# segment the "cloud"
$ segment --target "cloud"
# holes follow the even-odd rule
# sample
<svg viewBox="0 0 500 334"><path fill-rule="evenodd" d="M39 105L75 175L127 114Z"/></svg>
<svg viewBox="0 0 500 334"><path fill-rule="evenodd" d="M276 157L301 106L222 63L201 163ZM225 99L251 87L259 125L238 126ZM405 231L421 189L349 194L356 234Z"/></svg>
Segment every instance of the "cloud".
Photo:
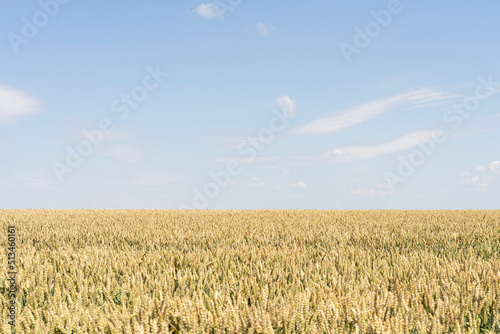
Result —
<svg viewBox="0 0 500 334"><path fill-rule="evenodd" d="M353 172L362 171L369 170L373 168L369 166L364 166L362 167L358 167L349 169L349 171Z"/></svg>
<svg viewBox="0 0 500 334"><path fill-rule="evenodd" d="M351 193L357 195L374 195L375 193L375 191L371 189L354 189L356 190L351 190Z"/></svg>
<svg viewBox="0 0 500 334"><path fill-rule="evenodd" d="M1 182L2 186L17 188L22 188L36 190L48 190L55 189L55 185L46 177L41 175L25 173L17 173L10 176L10 178L5 182Z"/></svg>
<svg viewBox="0 0 500 334"><path fill-rule="evenodd" d="M254 188L262 187L266 185L266 183L260 180L256 177L252 177L251 180L244 182L246 181L240 182L233 181L232 180L231 185L236 185L248 187L256 187Z"/></svg>
<svg viewBox="0 0 500 334"><path fill-rule="evenodd" d="M385 143L376 145L356 146L346 147L340 149L336 148L331 151L323 153L321 157L324 159L334 159L340 162L347 161L360 160L374 158L383 155L404 151L415 147L420 143L426 140L432 139L434 130L421 130L404 135Z"/></svg>
<svg viewBox="0 0 500 334"><path fill-rule="evenodd" d="M360 189L355 189L351 190L351 193L355 195L361 196L365 196L369 197L374 196L387 196L393 194L393 191L391 190L379 191L372 190L374 189L358 188Z"/></svg>
<svg viewBox="0 0 500 334"><path fill-rule="evenodd" d="M475 128L463 130L457 130L453 137L456 138L464 138L481 134L490 132L494 130L493 128L487 127L475 127Z"/></svg>
<svg viewBox="0 0 500 334"><path fill-rule="evenodd" d="M90 123L83 125L79 127L76 127L69 131L69 139L72 141L77 143L83 140L89 140L85 134L86 131L90 131L88 129L95 126ZM103 142L119 141L123 141L132 137L133 133L125 131L113 131L103 135Z"/></svg>
<svg viewBox="0 0 500 334"><path fill-rule="evenodd" d="M194 8L192 11L199 16L206 19L223 19L223 12L220 7L213 3L202 3Z"/></svg>
<svg viewBox="0 0 500 334"><path fill-rule="evenodd" d="M286 175L291 175L290 171L287 169L282 166L284 165L278 164L262 164L256 166L256 169L261 170L268 170L279 171L281 174Z"/></svg>
<svg viewBox="0 0 500 334"><path fill-rule="evenodd" d="M137 186L162 186L174 182L185 180L185 178L164 173L165 172L151 171L141 171L130 181L130 185Z"/></svg>
<svg viewBox="0 0 500 334"><path fill-rule="evenodd" d="M232 138L228 140L226 140L226 141L230 149L235 149L239 148L243 146L246 147L260 144L259 138L254 136L241 136L239 137Z"/></svg>
<svg viewBox="0 0 500 334"><path fill-rule="evenodd" d="M312 165L319 162L342 163L376 158L384 155L406 151L416 147L430 140L435 140L436 133L437 129L427 129L413 132L396 138L390 141L381 144L373 145L366 145L352 146L337 148L318 154L294 155L273 155L259 156L252 160L253 163L271 164L276 164L277 162L286 160L295 165L299 164L304 165ZM217 159L218 161L225 162L233 160L240 162L246 162L246 158L238 156ZM370 168L363 167L358 169L353 169L350 171L365 170Z"/></svg>
<svg viewBox="0 0 500 334"><path fill-rule="evenodd" d="M431 88L424 88L415 90L402 94L372 101L354 106L350 108L308 123L293 129L289 132L296 135L318 135L339 132L353 126L367 121L375 117L388 112L392 109L399 106L422 107L432 102L433 103L439 100L446 100L457 96L445 92L441 92Z"/></svg>
<svg viewBox="0 0 500 334"><path fill-rule="evenodd" d="M475 82L470 82L470 83L458 85L453 87L453 89L458 89L465 88L477 85L477 83Z"/></svg>
<svg viewBox="0 0 500 334"><path fill-rule="evenodd" d="M39 108L40 104L39 101L25 93L5 86L0 86L0 123L8 123L14 121L19 117L39 112Z"/></svg>
<svg viewBox="0 0 500 334"><path fill-rule="evenodd" d="M475 175L465 171L460 172L460 176L465 177L459 181L459 185L469 187L478 188L479 190L484 192L488 190L489 185L494 182L500 178L500 161L492 161L485 167L484 165L480 165L476 167L476 171L480 172Z"/></svg>
<svg viewBox="0 0 500 334"><path fill-rule="evenodd" d="M468 177L458 182L462 186L470 186L477 187L483 192L487 190L488 186L488 184L483 178L476 175L477 176L474 176Z"/></svg>
<svg viewBox="0 0 500 334"><path fill-rule="evenodd" d="M141 160L144 156L143 150L136 146L130 145L108 145L104 147L101 152L101 155L113 158L120 161L125 162L135 162Z"/></svg>
<svg viewBox="0 0 500 334"><path fill-rule="evenodd" d="M490 170L493 174L497 175L500 175L500 161L494 161L488 164L489 171Z"/></svg>
<svg viewBox="0 0 500 334"><path fill-rule="evenodd" d="M131 137L132 133L131 132L123 131L114 131L104 135L104 140L109 141L117 141L124 140L130 137Z"/></svg>
<svg viewBox="0 0 500 334"><path fill-rule="evenodd" d="M300 181L295 183L294 182L293 186L299 188L306 188L306 184L304 182Z"/></svg>
<svg viewBox="0 0 500 334"><path fill-rule="evenodd" d="M283 114L287 116L294 116L296 113L297 104L295 100L290 98L289 96L282 96L277 98L278 108L282 113Z"/></svg>
<svg viewBox="0 0 500 334"><path fill-rule="evenodd" d="M296 100L293 99L288 96L281 96L277 98L277 108L281 114L287 117L294 117L296 114L297 104ZM243 147L259 145L263 142L256 136L240 136L227 139L225 141L231 149L235 149Z"/></svg>
<svg viewBox="0 0 500 334"><path fill-rule="evenodd" d="M387 183L381 183L383 184L379 184L375 187L382 189L392 189L393 187L393 186Z"/></svg>
<svg viewBox="0 0 500 334"><path fill-rule="evenodd" d="M252 179L247 185L251 187L260 187L265 186L265 183L260 181L257 177L252 177Z"/></svg>
<svg viewBox="0 0 500 334"><path fill-rule="evenodd" d="M473 176L469 177L460 181L459 183L462 184L477 183L479 179L479 176Z"/></svg>
<svg viewBox="0 0 500 334"><path fill-rule="evenodd" d="M273 27L269 27L264 24L264 23L261 22L256 25L256 27L258 32L263 36L268 36L272 34L274 32L275 28Z"/></svg>

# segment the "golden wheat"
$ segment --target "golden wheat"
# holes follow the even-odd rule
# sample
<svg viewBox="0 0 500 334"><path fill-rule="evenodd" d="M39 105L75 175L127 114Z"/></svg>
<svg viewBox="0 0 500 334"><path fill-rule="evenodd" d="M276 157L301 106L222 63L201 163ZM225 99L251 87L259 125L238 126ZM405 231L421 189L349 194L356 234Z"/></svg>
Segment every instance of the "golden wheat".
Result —
<svg viewBox="0 0 500 334"><path fill-rule="evenodd" d="M5 269L7 262L7 225L17 226L18 263L17 333L317 333L500 333L500 211L266 211L46 210L0 210L0 242L3 248L0 260ZM0 333L9 333L6 272L2 270Z"/></svg>

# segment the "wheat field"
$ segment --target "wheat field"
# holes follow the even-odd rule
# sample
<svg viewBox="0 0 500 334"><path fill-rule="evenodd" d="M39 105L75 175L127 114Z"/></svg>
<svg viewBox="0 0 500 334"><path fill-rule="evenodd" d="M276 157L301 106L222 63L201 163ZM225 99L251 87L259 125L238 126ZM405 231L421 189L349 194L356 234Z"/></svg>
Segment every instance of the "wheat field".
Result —
<svg viewBox="0 0 500 334"><path fill-rule="evenodd" d="M500 211L258 211L62 210L0 210L2 265L7 266L7 225L15 225L17 230L17 333L500 333ZM0 299L2 318L0 332L9 334L6 271L2 270Z"/></svg>

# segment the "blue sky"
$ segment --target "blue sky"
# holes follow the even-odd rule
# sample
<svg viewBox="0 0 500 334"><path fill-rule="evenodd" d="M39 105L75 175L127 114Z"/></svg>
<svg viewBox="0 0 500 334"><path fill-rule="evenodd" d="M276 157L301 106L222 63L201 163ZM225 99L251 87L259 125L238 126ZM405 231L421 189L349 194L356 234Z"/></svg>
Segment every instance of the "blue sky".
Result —
<svg viewBox="0 0 500 334"><path fill-rule="evenodd" d="M479 3L448 1L372 1L368 2L225 0L211 2L189 1L109 1L47 0L4 3L0 12L0 184L0 208L98 208L325 209L498 209L500 194L500 45L498 41L500 3L490 0Z"/></svg>

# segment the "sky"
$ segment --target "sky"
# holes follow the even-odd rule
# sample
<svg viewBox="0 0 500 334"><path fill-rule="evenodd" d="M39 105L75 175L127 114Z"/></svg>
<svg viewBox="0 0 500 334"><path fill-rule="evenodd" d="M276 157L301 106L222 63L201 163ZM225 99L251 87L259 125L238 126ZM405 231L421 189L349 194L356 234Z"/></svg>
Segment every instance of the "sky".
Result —
<svg viewBox="0 0 500 334"><path fill-rule="evenodd" d="M0 208L207 209L500 209L500 83L499 2L433 1L265 1L261 0L147 1L113 1L44 0L4 2L0 16Z"/></svg>

